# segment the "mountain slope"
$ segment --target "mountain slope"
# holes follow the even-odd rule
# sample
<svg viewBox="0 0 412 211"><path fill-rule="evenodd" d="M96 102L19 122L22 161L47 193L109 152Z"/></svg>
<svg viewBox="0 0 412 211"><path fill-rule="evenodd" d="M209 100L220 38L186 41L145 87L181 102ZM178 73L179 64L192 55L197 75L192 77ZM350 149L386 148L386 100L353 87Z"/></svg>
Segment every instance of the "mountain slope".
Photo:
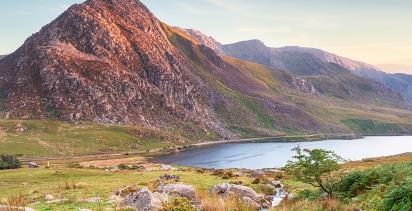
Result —
<svg viewBox="0 0 412 211"><path fill-rule="evenodd" d="M209 46L213 40L193 37L193 33L161 23L141 2L134 0L89 0L84 3L72 6L60 16L31 37L15 52L0 60L1 113L4 118L23 119L51 119L77 121L89 121L107 124L127 124L143 126L147 128L165 129L194 140L244 137L271 136L286 134L341 133L347 134L356 131L358 120L371 120L376 126L382 123L397 125L384 134L404 134L410 132L409 124L412 114L402 106L396 105L401 99L383 87L356 76L346 69L331 63L321 63L325 68L321 74L299 74L229 57L219 55Z"/></svg>
<svg viewBox="0 0 412 211"><path fill-rule="evenodd" d="M358 77L353 73L369 66L363 64L315 49L295 47L273 48L266 47L260 40L250 40L222 46L222 50L226 55L241 59L259 63L275 69L280 69L287 70L298 75L303 76L312 81L319 90L323 93L337 98L358 100L368 102L372 102L378 98L399 103L403 100L397 93L374 81Z"/></svg>
<svg viewBox="0 0 412 211"><path fill-rule="evenodd" d="M221 51L226 55L255 62L266 65L273 68L283 69L291 71L296 74L301 75L328 75L331 73L345 69L360 77L378 82L382 84L396 92L399 92L404 99L410 103L412 103L412 93L409 87L412 87L412 84L404 81L401 76L395 76L392 74L386 73L371 65L349 59L324 51L318 49L293 46L278 48L270 48L264 45L261 41L254 40L225 45L221 46ZM384 90L384 87L379 87L379 84L374 85L377 90Z"/></svg>

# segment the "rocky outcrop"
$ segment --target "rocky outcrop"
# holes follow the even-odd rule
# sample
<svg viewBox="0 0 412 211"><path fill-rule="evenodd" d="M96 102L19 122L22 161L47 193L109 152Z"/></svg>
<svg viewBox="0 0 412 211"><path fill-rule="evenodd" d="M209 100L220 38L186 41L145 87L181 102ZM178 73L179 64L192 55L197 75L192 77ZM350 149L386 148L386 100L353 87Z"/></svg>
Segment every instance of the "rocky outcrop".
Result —
<svg viewBox="0 0 412 211"><path fill-rule="evenodd" d="M142 189L136 192L132 193L128 195L124 198L124 205L129 206L127 207L135 208L142 211L150 211L159 210L163 207L162 205L163 203L168 201L168 197L167 194L163 193L152 193L149 189L145 188L142 188Z"/></svg>
<svg viewBox="0 0 412 211"><path fill-rule="evenodd" d="M168 196L173 197L182 197L187 198L191 201L195 201L197 200L196 191L194 187L193 186L179 183L177 184L167 184L161 185L157 188L157 192L162 193L166 193Z"/></svg>
<svg viewBox="0 0 412 211"><path fill-rule="evenodd" d="M196 191L193 186L180 183L174 184L160 185L155 192L150 191L149 189L145 187L140 189L133 185L124 187L118 190L111 196L111 200L118 205L132 208L144 211L151 211L162 210L164 204L176 198L187 198L192 206L196 207L200 203L197 198Z"/></svg>
<svg viewBox="0 0 412 211"><path fill-rule="evenodd" d="M251 188L240 185L224 183L215 186L209 190L211 193L216 194L222 197L233 197L241 199L246 203L252 206L257 208L266 207L270 207L269 202L263 195L258 194Z"/></svg>

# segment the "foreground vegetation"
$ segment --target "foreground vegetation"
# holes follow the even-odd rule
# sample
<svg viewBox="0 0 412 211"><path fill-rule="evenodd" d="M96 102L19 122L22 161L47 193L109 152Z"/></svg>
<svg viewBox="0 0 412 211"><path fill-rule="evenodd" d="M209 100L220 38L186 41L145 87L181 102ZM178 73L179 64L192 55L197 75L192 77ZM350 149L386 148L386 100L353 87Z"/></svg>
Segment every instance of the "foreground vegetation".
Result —
<svg viewBox="0 0 412 211"><path fill-rule="evenodd" d="M15 206L28 206L38 210L76 210L83 208L94 210L103 210L117 207L109 198L118 189L126 185L136 184L141 187L155 188L160 177L166 174L178 175L183 183L192 185L196 188L198 196L204 205L204 210L254 210L241 202L233 198L223 201L209 193L209 189L219 183L235 183L251 187L259 193L265 193L272 191L267 189L264 180L271 179L281 180L294 197L288 198L278 207L272 210L351 210L355 208L366 210L403 210L408 211L411 207L412 155L401 156L376 159L369 159L365 161L349 163L341 166L345 173L334 188L334 197L327 197L321 189L302 182L287 172L266 172L266 177L259 180L249 177L245 170L230 170L218 171L181 167L176 170L166 171L160 171L158 165L145 162L143 158L128 158L60 164L52 164L50 168L42 167L35 169L24 168L0 171L0 204L7 204ZM173 201L169 206L187 206L183 201ZM112 171L106 170L117 166L123 166L121 170ZM145 168L133 168L134 163ZM245 173L239 176L234 173L239 171ZM46 199L48 195L53 196L54 200ZM89 200L97 197L101 199L97 201ZM378 163L385 163L383 166Z"/></svg>

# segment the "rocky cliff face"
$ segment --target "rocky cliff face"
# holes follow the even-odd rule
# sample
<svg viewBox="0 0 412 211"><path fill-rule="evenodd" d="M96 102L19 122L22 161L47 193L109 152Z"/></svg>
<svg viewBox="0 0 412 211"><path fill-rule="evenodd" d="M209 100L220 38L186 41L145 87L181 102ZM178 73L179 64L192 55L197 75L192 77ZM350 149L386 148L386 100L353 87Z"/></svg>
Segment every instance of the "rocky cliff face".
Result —
<svg viewBox="0 0 412 211"><path fill-rule="evenodd" d="M163 31L161 24L141 2L134 0L89 0L82 4L72 6L58 18L25 41L24 45L0 62L0 87L6 100L2 109L8 116L17 118L42 117L54 116L69 120L83 119L106 123L140 123L150 125L171 124L175 121L187 119L208 124L211 114L210 109L199 102L199 78L192 71L193 67L170 43Z"/></svg>

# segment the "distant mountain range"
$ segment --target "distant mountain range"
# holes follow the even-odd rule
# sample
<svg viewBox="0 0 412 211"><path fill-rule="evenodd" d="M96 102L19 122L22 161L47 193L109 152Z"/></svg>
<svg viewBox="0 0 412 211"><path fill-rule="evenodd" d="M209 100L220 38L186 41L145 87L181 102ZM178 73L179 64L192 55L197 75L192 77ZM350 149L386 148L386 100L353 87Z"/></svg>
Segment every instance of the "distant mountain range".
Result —
<svg viewBox="0 0 412 211"><path fill-rule="evenodd" d="M290 46L278 48L273 48L267 47L264 43L259 40L253 40L243 41L231 44L223 45L218 42L213 38L203 34L199 31L191 29L186 31L191 34L202 43L210 48L215 49L218 53L244 60L254 62L276 69L281 69L290 71L298 75L304 76L327 75L336 70L345 69L350 71L360 77L373 80L382 84L401 94L407 102L412 103L412 84L410 81L411 76L406 74L393 74L387 73L372 65L342 57L319 49L294 46ZM338 66L331 66L331 63Z"/></svg>
<svg viewBox="0 0 412 211"><path fill-rule="evenodd" d="M73 5L56 19L26 40L24 44L13 53L0 60L0 113L3 118L22 119L53 119L71 121L89 121L107 124L127 124L159 129L164 128L178 129L193 139L200 137L226 138L268 136L287 134L339 133L380 134L412 134L412 114L402 95L391 87L363 76L363 72L374 71L373 67L318 50L295 47L275 49L266 47L262 42L255 40L226 45L222 45L212 38L194 30L185 30L162 23L140 2L135 0L89 0L84 3ZM410 84L410 76L394 75L395 79Z"/></svg>

